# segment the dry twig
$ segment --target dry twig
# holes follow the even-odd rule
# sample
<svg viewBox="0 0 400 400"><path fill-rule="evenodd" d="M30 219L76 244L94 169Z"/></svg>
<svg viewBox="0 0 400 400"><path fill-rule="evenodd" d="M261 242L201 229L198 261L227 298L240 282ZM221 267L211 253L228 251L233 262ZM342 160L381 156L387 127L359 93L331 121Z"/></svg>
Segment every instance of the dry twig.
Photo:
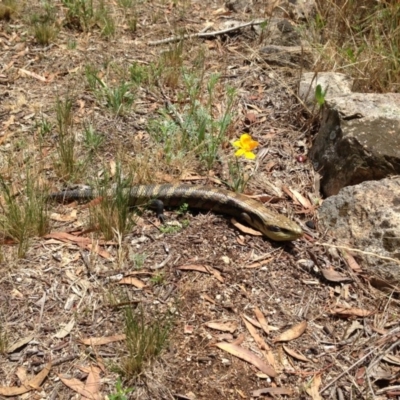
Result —
<svg viewBox="0 0 400 400"><path fill-rule="evenodd" d="M173 43L181 40L195 38L205 38L212 37L220 35L242 29L242 28L250 26L259 25L266 21L263 19L255 19L250 22L235 26L221 30L217 31L207 32L201 32L193 34L188 34L180 36L174 36L166 38L161 40L147 42L149 46L154 46L162 44Z"/></svg>

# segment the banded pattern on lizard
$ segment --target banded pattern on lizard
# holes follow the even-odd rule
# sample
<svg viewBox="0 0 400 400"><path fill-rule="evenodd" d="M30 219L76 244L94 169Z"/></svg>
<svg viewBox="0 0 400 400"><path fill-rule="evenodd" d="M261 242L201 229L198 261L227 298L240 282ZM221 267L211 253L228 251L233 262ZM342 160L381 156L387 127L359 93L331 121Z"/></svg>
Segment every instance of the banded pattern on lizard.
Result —
<svg viewBox="0 0 400 400"><path fill-rule="evenodd" d="M267 208L261 203L242 194L229 191L224 189L198 185L168 184L150 184L148 185L139 185L124 189L129 197L129 205L133 207L147 204L151 207L156 209L158 217L162 217L164 206L176 207L186 203L189 207L231 215L244 221L270 239L277 241L292 241L302 236L303 232L299 225L290 219ZM107 191L88 189L79 189L75 190L68 190L50 194L49 198L60 202L83 201L102 196L115 196L115 190L111 189Z"/></svg>

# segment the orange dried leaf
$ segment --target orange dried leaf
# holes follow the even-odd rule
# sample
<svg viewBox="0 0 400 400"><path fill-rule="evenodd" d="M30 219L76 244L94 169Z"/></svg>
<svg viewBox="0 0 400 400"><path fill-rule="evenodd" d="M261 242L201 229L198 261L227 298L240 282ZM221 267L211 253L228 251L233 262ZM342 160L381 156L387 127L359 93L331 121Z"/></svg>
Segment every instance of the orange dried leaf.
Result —
<svg viewBox="0 0 400 400"><path fill-rule="evenodd" d="M259 322L252 318L244 314L243 313L243 317L249 322L253 325L258 328L261 328L261 324Z"/></svg>
<svg viewBox="0 0 400 400"><path fill-rule="evenodd" d="M187 270L201 272L206 273L210 273L209 269L205 266L199 265L185 265L177 267L178 270Z"/></svg>
<svg viewBox="0 0 400 400"><path fill-rule="evenodd" d="M75 209L73 210L72 210L70 214L65 214L53 213L50 215L50 219L60 222L71 222L76 220L77 218L77 210Z"/></svg>
<svg viewBox="0 0 400 400"><path fill-rule="evenodd" d="M33 379L29 380L28 385L33 388L38 389L39 389L41 385L46 378L50 371L52 366L52 363L47 363L45 366Z"/></svg>
<svg viewBox="0 0 400 400"><path fill-rule="evenodd" d="M300 353L298 353L284 345L282 346L286 353L292 357L300 361L309 362L310 360L302 354Z"/></svg>
<svg viewBox="0 0 400 400"><path fill-rule="evenodd" d="M90 395L87 399L94 400L100 400L103 398L100 394L100 370L99 368L95 366L91 366L89 374L86 380L85 386L84 388Z"/></svg>
<svg viewBox="0 0 400 400"><path fill-rule="evenodd" d="M68 387L85 398L91 398L91 392L86 389L85 388L85 384L79 380L75 378L65 378L60 375L58 375L61 381Z"/></svg>
<svg viewBox="0 0 400 400"><path fill-rule="evenodd" d="M265 317L261 311L258 307L255 307L254 312L254 313L262 328L267 335L269 334L269 330L268 323Z"/></svg>
<svg viewBox="0 0 400 400"><path fill-rule="evenodd" d="M46 78L33 72L27 70L22 68L20 68L19 71L20 75L24 75L35 78L36 79L43 82L46 82Z"/></svg>
<svg viewBox="0 0 400 400"><path fill-rule="evenodd" d="M40 386L43 382L51 370L52 364L48 363L36 376L26 383L20 387L15 386L9 387L0 387L0 395L7 396L16 396L21 395L27 393L33 389L40 389Z"/></svg>
<svg viewBox="0 0 400 400"><path fill-rule="evenodd" d="M83 344L90 346L96 346L108 344L117 341L125 340L127 335L123 334L119 334L121 335L116 335L105 337L95 337L82 339L79 341Z"/></svg>
<svg viewBox="0 0 400 400"><path fill-rule="evenodd" d="M307 327L307 320L306 322L305 320L300 323L292 327L286 331L281 334L273 340L274 344L275 342L284 341L290 341L295 339L301 336L305 331Z"/></svg>
<svg viewBox="0 0 400 400"><path fill-rule="evenodd" d="M25 367L21 366L19 367L18 367L16 371L16 375L19 379L22 384L26 384L27 376L27 371Z"/></svg>
<svg viewBox="0 0 400 400"><path fill-rule="evenodd" d="M318 374L316 375L315 375L311 383L306 390L307 394L314 400L322 400L322 399L319 393L319 389L321 384L321 376L322 375Z"/></svg>
<svg viewBox="0 0 400 400"><path fill-rule="evenodd" d="M299 193L299 192L293 189L290 189L293 194L294 198L298 200L302 206L306 209L312 209L313 207L310 201Z"/></svg>
<svg viewBox="0 0 400 400"><path fill-rule="evenodd" d="M343 275L336 271L331 267L327 268L325 268L321 270L322 274L323 274L324 278L331 282L335 282L339 283L346 282L351 282L354 280L353 279L344 275Z"/></svg>
<svg viewBox="0 0 400 400"><path fill-rule="evenodd" d="M243 225L237 221L235 220L237 219L232 218L231 221L232 224L238 229L244 233L249 234L255 236L262 236L262 233L258 231L247 226Z"/></svg>
<svg viewBox="0 0 400 400"><path fill-rule="evenodd" d="M270 388L265 388L254 390L252 394L253 397L259 397L264 394L270 394L292 396L293 394L293 390L289 388L281 387L268 387Z"/></svg>
<svg viewBox="0 0 400 400"><path fill-rule="evenodd" d="M85 247L93 252L95 252L100 256L109 261L113 259L113 258L110 253L100 247L96 244L97 245L92 245L91 243L89 244Z"/></svg>
<svg viewBox="0 0 400 400"><path fill-rule="evenodd" d="M249 332L260 349L261 350L269 350L269 347L258 333L255 327L251 324L243 317L242 318L244 323Z"/></svg>
<svg viewBox="0 0 400 400"><path fill-rule="evenodd" d="M332 314L339 315L342 317L348 317L352 316L361 317L366 317L374 314L374 312L363 309L357 308L349 308L337 306L331 313Z"/></svg>
<svg viewBox="0 0 400 400"><path fill-rule="evenodd" d="M357 262L353 256L348 252L344 250L341 250L342 255L346 262L349 268L353 270L353 271L357 273L361 273L362 272L362 268L361 267Z"/></svg>
<svg viewBox="0 0 400 400"><path fill-rule="evenodd" d="M124 277L117 283L122 284L132 285L140 289L146 287L146 284L142 281L138 279L131 276L127 277Z"/></svg>
<svg viewBox="0 0 400 400"><path fill-rule="evenodd" d="M217 330L224 332L228 332L233 333L237 330L238 325L236 321L230 321L226 322L211 322L204 324L208 327L212 329Z"/></svg>
<svg viewBox="0 0 400 400"><path fill-rule="evenodd" d="M89 238L76 236L66 232L52 232L44 236L47 239L55 239L68 243L76 243L80 245L83 245L88 244L92 241Z"/></svg>
<svg viewBox="0 0 400 400"><path fill-rule="evenodd" d="M181 266L176 269L183 270L191 270L193 271L202 272L214 275L214 277L222 283L224 283L224 279L220 273L220 272L212 268L207 266L197 265L184 265L186 266Z"/></svg>
<svg viewBox="0 0 400 400"><path fill-rule="evenodd" d="M260 358L256 355L250 351L239 346L231 343L220 342L216 344L217 347L231 354L236 357L248 362L253 365L261 371L271 377L276 377L277 375L276 371L268 365Z"/></svg>

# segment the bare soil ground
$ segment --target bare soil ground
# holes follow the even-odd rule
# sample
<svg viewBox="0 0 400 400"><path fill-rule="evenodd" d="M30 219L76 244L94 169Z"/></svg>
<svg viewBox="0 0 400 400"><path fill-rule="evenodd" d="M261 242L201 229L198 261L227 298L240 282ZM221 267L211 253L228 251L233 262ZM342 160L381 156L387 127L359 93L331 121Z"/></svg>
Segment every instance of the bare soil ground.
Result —
<svg viewBox="0 0 400 400"><path fill-rule="evenodd" d="M131 232L118 241L101 242L93 232L85 231L89 210L85 205L52 205L51 234L32 240L24 258L17 258L15 244L3 245L0 269L0 322L10 345L21 342L0 357L0 385L4 398L66 399L79 398L79 382L89 391L81 398L102 398L115 392L116 368L126 353L124 339L92 347L81 341L124 334L124 320L119 303L141 304L148 317L168 313L175 315L167 347L136 379L124 383L134 388L131 399L179 399L324 398L353 399L398 397L398 309L397 300L373 289L352 256L315 243L325 239L312 230L296 242L280 244L241 232L223 215L191 212L182 217L168 210L168 221L188 219L188 226L175 233L160 233L154 214L145 213ZM0 21L1 173L17 194L21 189L28 160L51 190L59 190L68 183L55 172L57 133L53 131L40 142L38 128L43 117L55 122L56 97L74 96L74 129L79 133L87 119L106 138L77 184L99 175L117 159L137 168L137 182L180 181L216 185L224 176L224 167L218 164L208 173L189 157L174 166L163 164L163 155L146 130L149 123L165 105L165 94L174 103L178 91L164 73L164 94L156 86L144 86L137 92L132 109L118 117L97 101L87 84L84 67L89 64L102 70L109 83L119 79L133 62L145 65L157 62L172 45L149 46L149 42L178 34L200 32L208 23L212 30L219 30L223 21L233 19L247 22L264 15L263 4L237 11L225 7L224 1L140 2L135 5L136 31L129 30L129 14L115 2L107 2L116 23L116 35L106 38L101 35L101 23L85 32L65 23L66 8L57 3L57 18L60 28L56 39L44 47L36 43L26 16L42 6L34 1L10 21ZM205 73L220 72L223 85L236 88L235 117L225 144L225 152L231 151L229 142L247 130L260 143L258 167L245 192L272 202L267 205L301 223L315 219L315 207L307 207L306 199L318 199L311 165L298 157L306 154L310 141L306 118L294 95L302 67L270 64L260 51L268 40L250 27L228 34L205 39L192 38L183 43L182 64L189 69L201 53L205 55ZM248 350L274 368L277 376L271 377L252 364L215 346L224 341ZM39 374L46 365L50 369L45 380L22 396L11 390ZM100 369L99 395L89 390L87 380L93 366ZM256 317L257 307L268 321L269 333L263 332ZM136 161L143 153L151 166L144 167ZM214 92L217 111L222 91ZM210 322L220 323L215 330L210 327ZM228 323L235 328L225 332Z"/></svg>

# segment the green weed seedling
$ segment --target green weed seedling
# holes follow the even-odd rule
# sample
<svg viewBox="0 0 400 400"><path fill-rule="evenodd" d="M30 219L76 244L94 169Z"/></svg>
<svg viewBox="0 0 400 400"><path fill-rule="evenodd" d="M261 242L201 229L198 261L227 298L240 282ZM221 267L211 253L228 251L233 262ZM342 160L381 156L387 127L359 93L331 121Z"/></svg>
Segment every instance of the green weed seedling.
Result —
<svg viewBox="0 0 400 400"><path fill-rule="evenodd" d="M116 392L112 394L108 395L109 400L128 400L128 395L134 391L136 389L132 388L123 388L122 382L120 378L118 378L115 388Z"/></svg>

